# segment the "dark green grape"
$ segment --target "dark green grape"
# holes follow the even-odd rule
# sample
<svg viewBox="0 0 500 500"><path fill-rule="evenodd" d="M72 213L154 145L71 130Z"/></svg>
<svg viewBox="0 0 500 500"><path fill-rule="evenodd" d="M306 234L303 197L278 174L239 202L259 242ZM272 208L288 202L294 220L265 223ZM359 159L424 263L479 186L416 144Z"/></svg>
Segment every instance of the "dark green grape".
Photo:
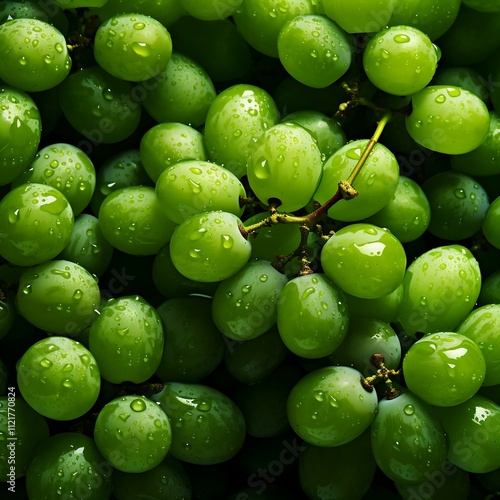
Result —
<svg viewBox="0 0 500 500"><path fill-rule="evenodd" d="M403 483L419 483L425 481L428 475L442 467L447 455L447 446L444 432L439 421L433 414L431 408L421 401L410 392L405 392L393 399L384 398L380 401L376 415L371 425L371 437L373 453L378 466L391 480Z"/></svg>
<svg viewBox="0 0 500 500"><path fill-rule="evenodd" d="M102 378L115 384L127 381L138 383L144 382L152 376L158 367L160 362L164 344L164 336L161 318L153 307L140 296L127 296L109 300L101 310L99 315L91 324L89 340L89 348L99 364Z"/></svg>
<svg viewBox="0 0 500 500"><path fill-rule="evenodd" d="M353 368L332 366L314 370L302 378L290 392L288 400L288 417L291 425L295 432L307 443L322 447L336 447L350 442L363 433L370 425L375 415L377 408L377 396L375 390L369 391L361 384L362 374Z"/></svg>
<svg viewBox="0 0 500 500"><path fill-rule="evenodd" d="M280 335L285 345L295 354L302 357L315 359L324 357L333 353L343 341L347 333L349 322L349 317L345 299L343 292L325 274L310 274L297 277L286 283L279 296L277 306L277 324Z"/></svg>
<svg viewBox="0 0 500 500"><path fill-rule="evenodd" d="M215 389L199 384L186 384L169 382L164 384L162 391L152 397L168 415L172 426L172 444L170 450L171 455L185 462L196 464L211 465L221 463L235 456L242 447L245 436L245 422L240 410L231 399Z"/></svg>
<svg viewBox="0 0 500 500"><path fill-rule="evenodd" d="M468 66L463 66L461 67L446 67L438 68L431 82L432 85L447 85L456 86L467 90L473 93L486 102L489 100L489 92L485 81L478 71Z"/></svg>
<svg viewBox="0 0 500 500"><path fill-rule="evenodd" d="M248 340L258 337L268 330L276 323L278 299L287 281L287 277L280 273L267 261L256 260L250 262L239 271L220 283L214 295L212 303L212 314L216 327L228 337L234 340Z"/></svg>
<svg viewBox="0 0 500 500"><path fill-rule="evenodd" d="M182 298L173 298L161 304L157 309L158 313L162 320L164 331L164 344L163 355L155 374L163 381L174 380L180 382L197 382L211 373L222 361L224 354L224 344L223 336L214 324L211 313L211 301L205 297L190 296Z"/></svg>
<svg viewBox="0 0 500 500"><path fill-rule="evenodd" d="M112 468L99 452L92 438L75 432L62 432L51 437L43 448L34 458L27 471L26 480L27 489L29 498L35 500L54 500L62 498L74 500L90 498L97 500L105 500L109 498L112 486L111 481Z"/></svg>
<svg viewBox="0 0 500 500"><path fill-rule="evenodd" d="M39 341L30 347L21 358L17 367L17 382L22 396L31 407L45 417L57 420L70 420L80 417L90 410L96 401L99 393L101 382L99 368L93 355L80 343L65 337L54 336Z"/></svg>
<svg viewBox="0 0 500 500"><path fill-rule="evenodd" d="M482 306L490 304L500 304L500 271L495 271L483 281L480 293L477 302L478 306Z"/></svg>
<svg viewBox="0 0 500 500"><path fill-rule="evenodd" d="M169 420L164 411L156 404L143 396L128 395L113 400L106 404L98 414L94 429L94 435L95 443L100 452L113 467L121 471L139 473L150 470L159 465L168 454L172 440L172 433Z"/></svg>

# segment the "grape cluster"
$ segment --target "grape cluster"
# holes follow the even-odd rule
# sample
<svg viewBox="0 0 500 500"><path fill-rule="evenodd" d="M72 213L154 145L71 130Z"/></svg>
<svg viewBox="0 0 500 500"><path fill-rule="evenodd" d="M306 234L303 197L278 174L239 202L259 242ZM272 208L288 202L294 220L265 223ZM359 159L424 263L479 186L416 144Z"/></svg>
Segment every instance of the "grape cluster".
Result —
<svg viewBox="0 0 500 500"><path fill-rule="evenodd" d="M0 486L17 498L115 500L161 499L228 500L266 499L489 498L500 494L500 253L500 1L465 0L4 0L0 5L0 443Z"/></svg>

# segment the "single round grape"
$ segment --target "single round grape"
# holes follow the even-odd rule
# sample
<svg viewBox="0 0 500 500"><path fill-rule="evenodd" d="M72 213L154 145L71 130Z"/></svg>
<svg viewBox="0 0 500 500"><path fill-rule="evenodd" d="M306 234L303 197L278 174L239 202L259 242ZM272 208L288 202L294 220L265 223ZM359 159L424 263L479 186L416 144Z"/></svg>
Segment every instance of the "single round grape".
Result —
<svg viewBox="0 0 500 500"><path fill-rule="evenodd" d="M236 455L242 447L245 437L245 421L241 412L234 402L216 389L204 385L170 382L163 384L163 389L152 397L153 401L159 404L168 416L172 426L172 441L170 452L172 456L188 463L206 465L214 465L228 460Z"/></svg>
<svg viewBox="0 0 500 500"><path fill-rule="evenodd" d="M328 18L310 14L311 15L300 15L287 22L280 32L278 39L278 53L281 62L290 75L303 84L317 88L324 88L334 83L345 74L351 63L351 52L350 41L344 31Z"/></svg>
<svg viewBox="0 0 500 500"><path fill-rule="evenodd" d="M140 158L149 177L156 182L163 171L180 161L187 160L207 160L208 158L203 135L195 129L187 125L180 123L161 123L152 127L143 135L140 145Z"/></svg>
<svg viewBox="0 0 500 500"><path fill-rule="evenodd" d="M17 381L21 394L28 404L39 413L45 417L57 420L70 420L80 417L92 408L98 397L101 384L99 368L93 355L80 343L66 337L52 336L41 340L32 345L21 358L17 367Z"/></svg>
<svg viewBox="0 0 500 500"><path fill-rule="evenodd" d="M479 308L471 312L459 326L456 332L471 339L478 345L483 355L486 366L486 375L482 386L492 386L500 384L500 363L498 363L500 346L500 342L498 338L497 332L500 325L500 304L490 304Z"/></svg>
<svg viewBox="0 0 500 500"><path fill-rule="evenodd" d="M343 29L349 33L364 33L377 32L387 25L391 17L396 5L396 0L361 0L354 3L348 0L323 0L323 7L327 16L340 25Z"/></svg>
<svg viewBox="0 0 500 500"><path fill-rule="evenodd" d="M98 414L94 429L94 435L95 443L100 452L113 467L121 471L139 473L152 469L161 463L169 451L172 440L172 432L169 420L164 411L154 402L143 396L127 395L113 400L106 404Z"/></svg>
<svg viewBox="0 0 500 500"><path fill-rule="evenodd" d="M294 387L289 394L288 403L288 418L293 429L305 442L316 446L327 447L336 447L350 442L362 434L371 425L377 409L377 397L374 389L370 392L361 385L362 374L351 367L335 367L331 366L315 370L304 376Z"/></svg>
<svg viewBox="0 0 500 500"><path fill-rule="evenodd" d="M205 140L210 160L230 170L239 178L247 174L247 160L254 148L255 142L266 130L279 122L280 117L278 108L271 96L264 90L256 86L244 84L237 84L222 91L215 99L209 109L205 126Z"/></svg>
<svg viewBox="0 0 500 500"><path fill-rule="evenodd" d="M72 262L63 260L53 260L28 269L20 275L17 299L19 312L31 323L39 328L52 333L70 334L81 331L91 324L100 301L100 291L95 279L88 271L81 266Z"/></svg>
<svg viewBox="0 0 500 500"><path fill-rule="evenodd" d="M490 472L500 468L500 441L499 437L500 421L500 406L483 396L476 394L462 404L448 408L436 408L437 414L446 433L449 445L448 458L454 465L468 472L482 474Z"/></svg>
<svg viewBox="0 0 500 500"><path fill-rule="evenodd" d="M459 244L434 248L422 254L410 264L404 278L404 299L400 311L398 319L404 330L413 337L417 332L429 333L447 331L454 331L457 326L473 308L479 294L481 286L481 276L479 264L469 250Z"/></svg>
<svg viewBox="0 0 500 500"><path fill-rule="evenodd" d="M242 0L233 0L230 2L221 2L210 0L181 0L181 3L187 14L195 18L205 21L213 21L226 18L234 14L244 1Z"/></svg>
<svg viewBox="0 0 500 500"><path fill-rule="evenodd" d="M41 122L40 113L33 99L24 92L2 84L0 88L0 142L2 146L0 153L0 186L8 184L18 176L23 170L29 166L38 148L41 137Z"/></svg>
<svg viewBox="0 0 500 500"><path fill-rule="evenodd" d="M277 319L277 308L278 300L287 281L286 276L277 271L269 261L257 260L250 262L238 272L220 283L213 297L212 306L212 314L215 325L224 335L234 340L250 340L263 334L275 324Z"/></svg>
<svg viewBox="0 0 500 500"><path fill-rule="evenodd" d="M57 143L45 147L37 152L30 167L15 179L13 183L14 187L27 183L36 183L49 185L61 191L69 202L75 216L81 213L88 205L94 192L96 181L96 174L94 166L89 157L78 148L70 144Z"/></svg>
<svg viewBox="0 0 500 500"><path fill-rule="evenodd" d="M482 222L482 231L484 235L488 242L496 248L500 248L500 232L499 228L500 212L500 197L497 197L491 204L488 208L485 214L484 218Z"/></svg>
<svg viewBox="0 0 500 500"><path fill-rule="evenodd" d="M231 276L243 268L250 258L251 245L248 239L244 238L240 230L241 222L239 218L233 214L219 211L214 211L192 216L184 221L176 228L170 243L170 250L173 263L179 272L188 278L196 281L207 282L221 281Z"/></svg>
<svg viewBox="0 0 500 500"><path fill-rule="evenodd" d="M471 92L454 86L433 85L423 89L412 96L412 113L406 117L406 127L411 137L419 144L433 151L449 154L461 154L469 152L480 146L487 135L490 123L490 119L487 107L481 99Z"/></svg>
<svg viewBox="0 0 500 500"><path fill-rule="evenodd" d="M99 210L99 220L102 231L106 239L116 248L126 253L134 255L154 255L165 245L169 242L176 225L164 215L161 209L153 187L147 186L124 187L114 191L105 198Z"/></svg>
<svg viewBox="0 0 500 500"><path fill-rule="evenodd" d="M403 370L407 386L413 393L429 404L446 407L461 404L476 393L484 381L486 369L485 361L481 350L475 342L467 337L457 333L439 332L426 335L411 346L403 359Z"/></svg>
<svg viewBox="0 0 500 500"><path fill-rule="evenodd" d="M91 323L89 338L89 348L99 364L102 378L114 384L125 382L141 383L146 381L154 374L160 363L164 344L164 334L161 318L153 306L139 296L124 296L109 300L101 310L99 316Z"/></svg>
<svg viewBox="0 0 500 500"><path fill-rule="evenodd" d="M110 74L123 80L138 82L154 77L166 69L172 53L172 42L169 32L160 22L146 15L133 13L116 15L102 23L97 30L94 41L94 56L98 64Z"/></svg>
<svg viewBox="0 0 500 500"><path fill-rule="evenodd" d="M476 180L469 176L460 172L446 171L432 176L422 185L422 189L427 197L430 205L431 214L430 223L428 229L430 233L440 238L453 241L462 240L470 237L479 231L489 205L488 196L486 192Z"/></svg>
<svg viewBox="0 0 500 500"><path fill-rule="evenodd" d="M61 84L59 88L59 102L63 113L68 122L87 140L77 143L84 152L89 153L99 144L111 144L125 140L135 131L140 121L143 95L139 90L130 83L112 76L99 66L94 64L68 76Z"/></svg>
<svg viewBox="0 0 500 500"><path fill-rule="evenodd" d="M40 451L34 458L28 469L26 479L26 485L29 498L35 500L62 498L74 500L86 498L91 498L97 500L106 500L112 493L111 475L113 470L100 453L93 439L85 435L75 432L61 432L51 437Z"/></svg>
<svg viewBox="0 0 500 500"><path fill-rule="evenodd" d="M377 464L384 474L394 481L405 483L416 483L425 481L434 472L440 469L447 456L447 445L444 432L439 421L433 414L429 407L410 392L404 392L393 399L383 398L379 403L377 413L371 425L371 434L372 448Z"/></svg>
<svg viewBox="0 0 500 500"><path fill-rule="evenodd" d="M0 25L0 45L5 48L0 55L0 76L7 84L19 89L30 92L41 91L57 86L66 78L71 68L72 62L69 56L65 38L58 29L44 21L36 19L13 19Z"/></svg>
<svg viewBox="0 0 500 500"><path fill-rule="evenodd" d="M262 135L256 144L247 162L247 175L250 186L256 195L264 204L268 204L270 199L277 199L281 202L280 211L295 211L306 206L311 199L319 183L322 171L322 164L321 153L312 135L299 125L292 123L281 123L270 128Z"/></svg>
<svg viewBox="0 0 500 500"><path fill-rule="evenodd" d="M157 122L178 122L195 127L201 126L205 121L209 109L216 96L215 88L209 76L201 66L190 58L174 51L165 70L155 77L149 79L142 83L142 102L148 114Z"/></svg>
<svg viewBox="0 0 500 500"><path fill-rule="evenodd" d="M194 296L173 298L159 305L157 311L163 322L164 334L164 345L162 358L155 373L162 381L174 380L180 382L196 382L212 373L222 361L224 354L225 340L213 321L211 311L211 302L207 297Z"/></svg>
<svg viewBox="0 0 500 500"><path fill-rule="evenodd" d="M233 17L235 23L238 30L248 43L256 50L268 56L278 58L278 40L279 34L284 25L289 21L300 15L314 14L313 0L285 0L280 6L268 0L245 0L240 7L234 12Z"/></svg>
<svg viewBox="0 0 500 500"><path fill-rule="evenodd" d="M2 228L0 235L0 255L14 265L29 266L39 264L55 257L65 246L69 240L74 222L73 212L67 199L58 189L38 183L24 184L10 191L0 202L0 224Z"/></svg>
<svg viewBox="0 0 500 500"><path fill-rule="evenodd" d="M404 249L400 242L386 229L369 224L358 223L348 225L335 233L325 244L321 253L321 261L325 274L344 291L359 298L374 299L382 297L394 291L401 283L405 275L406 263L406 257Z"/></svg>
<svg viewBox="0 0 500 500"><path fill-rule="evenodd" d="M433 85L450 85L460 87L473 93L483 100L486 103L489 99L489 94L490 92L487 87L487 83L478 71L468 66L462 66L460 67L440 67L435 73L431 83Z"/></svg>
<svg viewBox="0 0 500 500"><path fill-rule="evenodd" d="M160 207L169 219L179 224L191 216L203 212L221 210L241 217L244 209L240 204L240 199L246 196L245 189L237 177L230 171L211 162L192 160L177 162L161 173L156 183L156 193Z"/></svg>
<svg viewBox="0 0 500 500"><path fill-rule="evenodd" d="M353 187L360 193L357 197L348 201L342 199L328 210L328 214L331 218L344 221L356 221L371 216L383 208L391 199L397 189L399 176L399 166L393 153L381 144L377 143L354 182ZM347 180L360 158L369 140L356 140L348 143L336 151L323 165L323 173L321 180L314 196L315 200L322 204L331 198L337 190L339 182Z"/></svg>
<svg viewBox="0 0 500 500"><path fill-rule="evenodd" d="M302 357L315 359L330 355L340 346L346 335L349 323L349 318L345 298L342 291L323 274L311 274L297 277L286 283L279 296L277 306L277 324L280 335L285 345L295 354Z"/></svg>
<svg viewBox="0 0 500 500"><path fill-rule="evenodd" d="M390 94L402 96L411 95L424 88L432 79L436 70L438 58L436 49L427 35L418 29L408 26L392 26L377 33L368 43L363 53L363 66L370 81L378 88Z"/></svg>

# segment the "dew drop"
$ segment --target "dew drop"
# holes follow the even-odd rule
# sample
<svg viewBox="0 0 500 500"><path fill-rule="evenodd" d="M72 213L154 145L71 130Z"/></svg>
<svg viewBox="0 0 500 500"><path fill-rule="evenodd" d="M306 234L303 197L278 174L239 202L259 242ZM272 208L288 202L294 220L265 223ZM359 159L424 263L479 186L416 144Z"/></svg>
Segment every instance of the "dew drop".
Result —
<svg viewBox="0 0 500 500"><path fill-rule="evenodd" d="M224 249L231 249L234 245L234 241L232 237L228 235L222 235L221 238L222 245Z"/></svg>
<svg viewBox="0 0 500 500"><path fill-rule="evenodd" d="M53 364L49 359L45 358L40 361L40 365L45 368L50 368L52 365Z"/></svg>
<svg viewBox="0 0 500 500"><path fill-rule="evenodd" d="M405 406L403 410L406 415L413 415L415 410L413 405L409 404Z"/></svg>
<svg viewBox="0 0 500 500"><path fill-rule="evenodd" d="M141 412L145 410L146 408L146 403L141 399L134 399L130 404L131 409L136 412Z"/></svg>
<svg viewBox="0 0 500 500"><path fill-rule="evenodd" d="M72 388L74 384L73 383L70 379L65 379L62 384L65 388Z"/></svg>
<svg viewBox="0 0 500 500"><path fill-rule="evenodd" d="M410 42L410 38L408 35L404 34L398 34L394 36L393 39L396 43L406 43Z"/></svg>
<svg viewBox="0 0 500 500"><path fill-rule="evenodd" d="M211 408L211 403L207 401L201 401L196 405L196 409L200 411L205 412L209 411Z"/></svg>

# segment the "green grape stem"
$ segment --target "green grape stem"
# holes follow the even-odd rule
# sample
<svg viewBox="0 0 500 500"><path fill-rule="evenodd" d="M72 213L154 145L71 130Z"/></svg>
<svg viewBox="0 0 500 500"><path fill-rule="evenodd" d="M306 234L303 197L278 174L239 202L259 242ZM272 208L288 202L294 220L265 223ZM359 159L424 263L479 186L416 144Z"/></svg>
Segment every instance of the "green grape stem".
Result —
<svg viewBox="0 0 500 500"><path fill-rule="evenodd" d="M374 389L374 385L382 381L386 384L387 388L384 395L388 399L394 399L400 395L400 392L393 385L391 378L400 374L400 370L388 369L384 363L384 355L375 353L371 356L370 360L371 364L377 368L377 372L373 375L369 377L362 378L361 382L364 388L370 392Z"/></svg>

